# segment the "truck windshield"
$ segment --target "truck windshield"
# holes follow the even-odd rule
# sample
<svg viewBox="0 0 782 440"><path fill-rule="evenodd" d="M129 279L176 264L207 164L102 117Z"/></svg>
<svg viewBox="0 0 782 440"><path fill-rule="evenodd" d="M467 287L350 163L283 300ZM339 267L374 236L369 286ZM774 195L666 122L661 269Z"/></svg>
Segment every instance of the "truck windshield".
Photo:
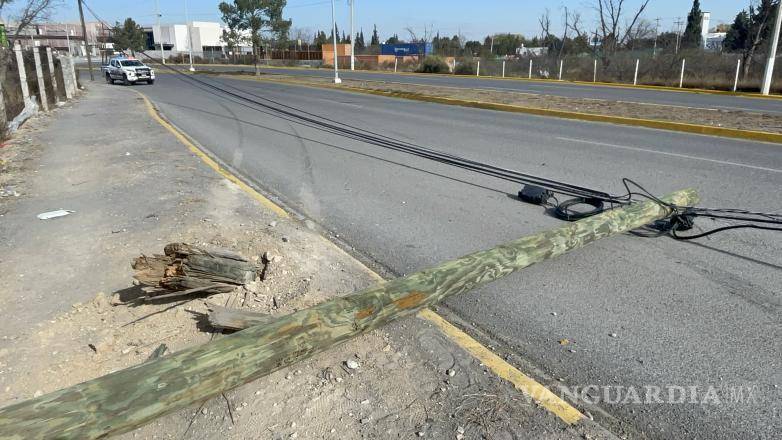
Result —
<svg viewBox="0 0 782 440"><path fill-rule="evenodd" d="M125 60L127 61L122 61L120 62L121 66L126 67L137 67L142 66L144 65L140 62L135 60Z"/></svg>

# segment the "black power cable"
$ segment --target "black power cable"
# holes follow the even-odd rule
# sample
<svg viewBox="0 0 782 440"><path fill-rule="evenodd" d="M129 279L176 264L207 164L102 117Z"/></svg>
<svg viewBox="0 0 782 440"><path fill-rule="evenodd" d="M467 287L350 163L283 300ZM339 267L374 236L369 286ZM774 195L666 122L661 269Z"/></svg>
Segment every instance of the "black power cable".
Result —
<svg viewBox="0 0 782 440"><path fill-rule="evenodd" d="M705 237L721 231L744 228L763 230L782 231L780 227L766 226L762 224L782 225L782 215L763 213L737 209L716 209L676 206L663 201L632 180L626 178L622 180L627 192L624 196L615 196L596 190L524 173L464 158L434 149L423 147L309 112L228 84L223 85L241 93L236 93L211 83L190 76L170 66L164 66L208 92L223 97L227 95L256 107L247 107L285 120L373 145L398 151L512 182L541 187L531 192L537 194L536 203L553 206L556 216L564 220L573 221L605 211L605 203L621 205L633 202L637 196L651 200L671 210L668 231L672 237L681 240L689 240ZM695 216L732 221L744 221L749 223L717 228L704 233L688 236L678 235L679 231L693 228ZM552 193L568 195L575 198L560 203ZM106 27L110 27L85 3L89 12ZM571 208L580 205L592 206L590 211L576 211ZM640 192L631 190L631 186L636 187ZM550 204L549 199L556 200L555 204ZM146 57L152 59L148 54L141 52Z"/></svg>

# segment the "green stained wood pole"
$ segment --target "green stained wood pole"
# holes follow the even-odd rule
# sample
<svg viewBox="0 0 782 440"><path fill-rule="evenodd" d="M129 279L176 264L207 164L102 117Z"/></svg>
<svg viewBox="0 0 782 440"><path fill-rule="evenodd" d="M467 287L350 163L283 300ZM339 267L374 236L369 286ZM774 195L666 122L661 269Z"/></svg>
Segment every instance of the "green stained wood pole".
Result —
<svg viewBox="0 0 782 440"><path fill-rule="evenodd" d="M33 399L0 409L0 438L25 439L61 438L92 439L129 431L167 413L184 408L300 361L345 341L434 304L448 297L462 293L536 263L553 258L597 240L634 229L670 215L669 209L654 202L642 202L613 210L550 230L518 239L491 249L477 252L407 276L389 281L348 296L334 299L214 341ZM694 190L684 190L665 197L666 202L681 206L697 204L698 196Z"/></svg>

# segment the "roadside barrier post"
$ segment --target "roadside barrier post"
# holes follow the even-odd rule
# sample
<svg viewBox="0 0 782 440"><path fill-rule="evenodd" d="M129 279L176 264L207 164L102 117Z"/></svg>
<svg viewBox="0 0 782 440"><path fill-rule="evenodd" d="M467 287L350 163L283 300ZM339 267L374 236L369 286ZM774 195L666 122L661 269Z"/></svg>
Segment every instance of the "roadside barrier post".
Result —
<svg viewBox="0 0 782 440"><path fill-rule="evenodd" d="M734 83L733 88L733 92L737 92L739 77L741 66L741 58L739 58L737 63L737 67L735 75Z"/></svg>
<svg viewBox="0 0 782 440"><path fill-rule="evenodd" d="M593 82L595 82L596 84L597 74L597 59L594 60L593 77Z"/></svg>
<svg viewBox="0 0 782 440"><path fill-rule="evenodd" d="M72 59L70 55L69 55L62 58L60 62L64 62L63 67L63 77L68 79L65 87L67 99L72 99L75 94L76 84L75 79L71 72L72 64Z"/></svg>
<svg viewBox="0 0 782 440"><path fill-rule="evenodd" d="M397 73L398 58L396 57L395 56L394 67L394 73Z"/></svg>
<svg viewBox="0 0 782 440"><path fill-rule="evenodd" d="M534 60L530 59L529 66L529 74L528 78L531 79L532 79L533 61Z"/></svg>
<svg viewBox="0 0 782 440"><path fill-rule="evenodd" d="M22 92L25 106L30 97L29 89L27 79L21 45L16 41L14 45L14 51L16 56L17 64Z"/></svg>
<svg viewBox="0 0 782 440"><path fill-rule="evenodd" d="M560 60L560 64L558 80L559 78L560 82L562 80L563 72L563 68L564 60Z"/></svg>
<svg viewBox="0 0 782 440"><path fill-rule="evenodd" d="M480 77L480 58L477 63L476 76Z"/></svg>
<svg viewBox="0 0 782 440"><path fill-rule="evenodd" d="M66 98L70 100L74 97L77 87L77 83L75 75L75 71L73 69L73 61L71 55L66 55L68 56L61 57L61 63L64 81L65 82L64 86L65 88Z"/></svg>
<svg viewBox="0 0 782 440"><path fill-rule="evenodd" d="M37 79L39 92L39 96L41 107L44 111L49 111L48 102L45 87L45 82L42 70L42 66L40 52L41 48L39 47L37 51L35 47L32 48L34 57L36 72Z"/></svg>
<svg viewBox="0 0 782 440"><path fill-rule="evenodd" d="M55 66L53 60L52 54L51 47L46 47L46 51L48 63L49 71L51 76L51 80L53 89L55 103L59 102L58 87L56 76Z"/></svg>
<svg viewBox="0 0 782 440"><path fill-rule="evenodd" d="M686 59L682 59L682 64L680 78L679 88L683 88L683 83L684 75L685 71Z"/></svg>
<svg viewBox="0 0 782 440"><path fill-rule="evenodd" d="M502 78L505 78L505 72L506 62L507 61L503 60L502 65Z"/></svg>
<svg viewBox="0 0 782 440"><path fill-rule="evenodd" d="M638 59L636 60L634 78L633 85L637 85L638 75L639 69L640 59Z"/></svg>

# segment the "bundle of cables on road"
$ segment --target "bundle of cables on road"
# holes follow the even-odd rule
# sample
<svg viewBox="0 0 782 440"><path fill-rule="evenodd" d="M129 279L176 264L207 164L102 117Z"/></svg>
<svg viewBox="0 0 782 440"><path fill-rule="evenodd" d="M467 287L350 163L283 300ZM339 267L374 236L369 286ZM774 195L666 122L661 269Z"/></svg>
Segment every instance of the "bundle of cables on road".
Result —
<svg viewBox="0 0 782 440"><path fill-rule="evenodd" d="M431 148L421 146L339 121L279 102L254 92L223 82L212 82L185 73L168 65L161 65L180 75L175 76L207 93L226 99L251 110L333 135L433 161L480 174L523 185L518 195L523 201L553 208L553 214L562 220L573 221L595 215L613 207L626 205L637 201L641 198L654 201L670 209L672 214L669 218L654 225L657 235L668 234L679 240L691 240L727 230L743 228L777 231L782 231L782 214L770 214L737 209L717 209L676 206L661 200L635 182L626 178L622 180L627 191L625 195L618 196L588 188L524 173L458 156ZM683 235L679 232L692 229L698 216L726 222L727 224L696 235ZM564 195L572 198L560 202L556 195ZM153 58L142 52L148 59Z"/></svg>

